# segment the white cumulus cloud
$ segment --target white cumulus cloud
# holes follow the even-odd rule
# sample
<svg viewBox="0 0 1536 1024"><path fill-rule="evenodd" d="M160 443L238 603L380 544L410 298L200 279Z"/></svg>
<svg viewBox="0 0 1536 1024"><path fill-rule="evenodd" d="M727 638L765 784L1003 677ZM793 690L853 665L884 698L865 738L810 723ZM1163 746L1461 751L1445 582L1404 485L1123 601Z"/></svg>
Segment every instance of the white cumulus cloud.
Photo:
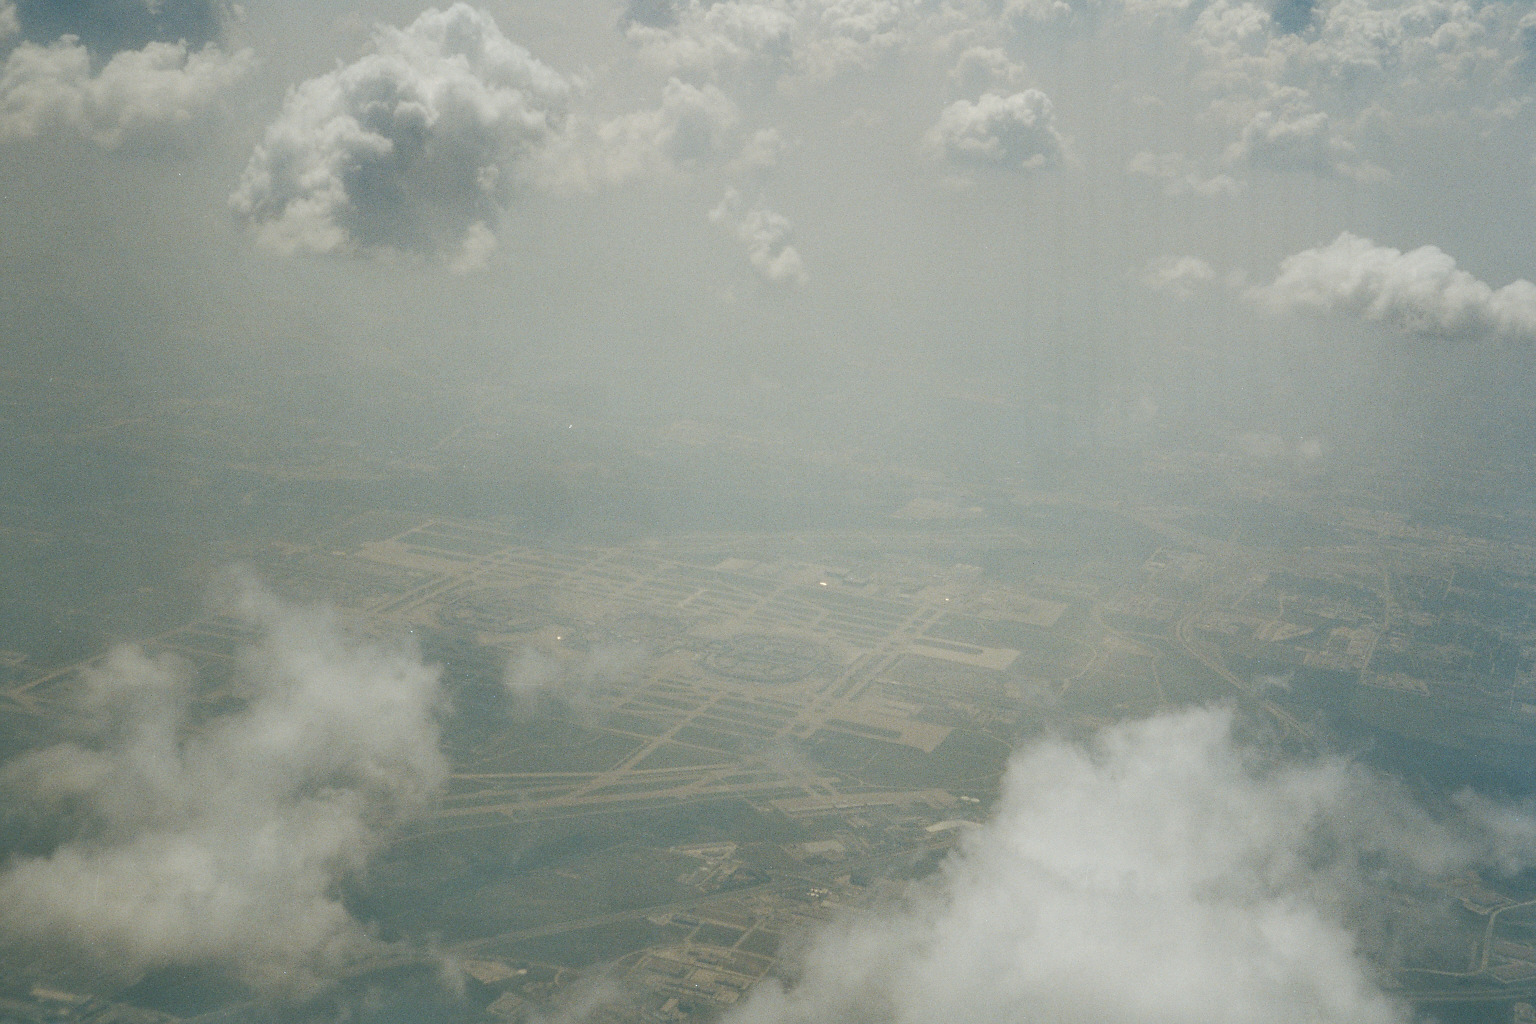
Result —
<svg viewBox="0 0 1536 1024"><path fill-rule="evenodd" d="M728 229L747 247L749 261L762 277L774 283L804 285L808 279L800 255L789 241L793 228L786 217L759 204L749 207L745 206L739 193L734 189L728 189L720 202L710 213L710 220Z"/></svg>
<svg viewBox="0 0 1536 1024"><path fill-rule="evenodd" d="M374 34L372 51L353 63L304 82L290 92L280 114L254 152L231 199L233 209L255 226L262 241L279 249L324 253L398 251L445 255L465 266L483 258L526 158L559 131L571 84L503 35L490 15L460 2L445 10L429 9L403 30L381 25Z"/></svg>
<svg viewBox="0 0 1536 1024"><path fill-rule="evenodd" d="M1180 299L1187 299L1199 291L1210 287L1217 282L1217 273L1207 261L1193 256L1165 257L1150 262L1143 275L1143 283L1155 291L1160 291Z"/></svg>
<svg viewBox="0 0 1536 1024"><path fill-rule="evenodd" d="M335 974L379 946L339 901L337 884L358 874L390 829L426 810L447 777L437 729L438 669L423 665L414 652L350 640L327 611L286 606L256 588L246 588L232 612L260 630L260 638L239 660L234 682L243 707L201 720L195 713L196 682L183 663L121 646L83 677L76 712L94 724L87 737L22 755L2 770L7 802L45 817L60 815L67 835L50 853L13 860L0 874L0 942L38 952L56 950L128 977L158 966L204 963L222 967L260 987L293 990Z"/></svg>
<svg viewBox="0 0 1536 1024"><path fill-rule="evenodd" d="M93 75L89 52L70 35L46 46L23 41L0 64L0 140L32 137L56 131L78 132L104 148L115 148L131 137L162 138L190 125L210 111L227 88L245 76L255 61L249 48L227 53L211 43L192 51L185 42L150 42L142 48L118 51ZM8 24L14 28L14 9L0 10L0 38Z"/></svg>
<svg viewBox="0 0 1536 1024"><path fill-rule="evenodd" d="M1001 47L978 46L969 47L961 52L949 75L965 93L979 93L995 87L1017 87L1023 83L1025 76L1025 67L1010 59Z"/></svg>
<svg viewBox="0 0 1536 1024"><path fill-rule="evenodd" d="M1226 174L1204 174L1197 164L1181 153L1157 153L1143 151L1138 153L1128 162L1127 173L1149 178L1161 184L1165 194L1172 196L1190 195L1203 196L1235 195L1243 190L1243 183Z"/></svg>
<svg viewBox="0 0 1536 1024"><path fill-rule="evenodd" d="M659 25L633 20L626 26L626 36L651 61L670 70L704 73L713 76L743 76L771 81L793 68L797 19L784 3L725 0L715 3L692 0L675 6L666 6Z"/></svg>
<svg viewBox="0 0 1536 1024"><path fill-rule="evenodd" d="M1353 315L1411 335L1452 340L1491 337L1524 342L1536 341L1536 285L1522 278L1496 289L1456 266L1455 259L1431 244L1406 253L1345 232L1327 246L1306 250L1283 259L1274 282L1249 290L1250 298L1276 311L1300 310Z"/></svg>
<svg viewBox="0 0 1536 1024"><path fill-rule="evenodd" d="M696 85L673 78L664 87L660 105L594 123L573 116L564 133L540 154L538 182L554 189L589 189L639 178L663 178L690 174L711 166L726 165L760 168L776 161L777 134L770 130L746 131L736 104L714 84Z"/></svg>
<svg viewBox="0 0 1536 1024"><path fill-rule="evenodd" d="M1306 172L1322 176L1335 175L1362 181L1375 181L1386 177L1386 171L1358 158L1353 145L1335 131L1328 115L1322 111L1308 109L1305 104L1281 104L1280 109L1261 109L1244 125L1238 139L1228 147L1225 157L1229 163L1251 165L1282 172Z"/></svg>
<svg viewBox="0 0 1536 1024"><path fill-rule="evenodd" d="M927 144L932 152L960 164L1013 166L1027 171L1058 165L1064 157L1064 142L1056 127L1053 107L1046 94L1035 88L1005 96L995 93L985 93L976 101L959 100L946 107L927 136Z"/></svg>
<svg viewBox="0 0 1536 1024"><path fill-rule="evenodd" d="M847 68L866 67L880 55L898 50L907 45L920 18L920 7L911 0L823 0L805 5L807 17L814 27L807 34L810 42L804 47L806 70L813 75L830 75Z"/></svg>
<svg viewBox="0 0 1536 1024"><path fill-rule="evenodd" d="M1375 886L1413 887L1476 863L1509 869L1530 862L1530 816L1506 808L1495 814L1471 800L1449 820L1435 820L1395 785L1339 760L1273 766L1234 743L1229 713L1197 709L1107 728L1087 748L1052 739L1027 748L1012 762L992 821L967 836L936 878L895 910L842 920L823 930L810 946L797 984L763 984L727 1020L732 1024L783 1024L833 1020L875 1022L958 1021L987 1024L1023 1021L1212 1024L1395 1024L1411 1019L1407 1009L1379 986L1361 948L1360 934L1395 904L1371 898Z"/></svg>
<svg viewBox="0 0 1536 1024"><path fill-rule="evenodd" d="M1041 24L1057 23L1081 19L1094 13L1100 5L1094 0L1007 0L1002 9L1004 16L1025 27Z"/></svg>
<svg viewBox="0 0 1536 1024"><path fill-rule="evenodd" d="M649 61L676 73L707 76L719 82L763 88L789 76L818 81L846 70L870 67L880 56L907 48L920 28L937 12L914 0L654 0L631 3L624 34Z"/></svg>
<svg viewBox="0 0 1536 1024"><path fill-rule="evenodd" d="M1210 96L1209 112L1235 133L1225 155L1235 164L1376 183L1389 177L1396 161L1416 150L1381 145L1396 133L1417 132L1450 115L1488 116L1492 111L1517 109L1528 90L1508 73L1526 54L1519 28L1523 5L1502 2L1470 3L1463 0L1283 0L1193 0L1187 4L1129 0L1124 9L1147 20L1163 18L1173 8L1184 12L1176 44L1189 47L1191 82Z"/></svg>

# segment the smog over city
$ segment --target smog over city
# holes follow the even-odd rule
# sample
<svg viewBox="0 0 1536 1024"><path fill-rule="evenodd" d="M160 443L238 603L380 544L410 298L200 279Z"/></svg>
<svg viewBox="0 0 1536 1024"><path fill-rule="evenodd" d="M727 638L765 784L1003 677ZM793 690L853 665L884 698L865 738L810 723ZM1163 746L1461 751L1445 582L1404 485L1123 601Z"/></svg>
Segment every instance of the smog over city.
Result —
<svg viewBox="0 0 1536 1024"><path fill-rule="evenodd" d="M565 0L0 0L0 1024L1088 1024L1536 1024L1536 12L1526 0Z"/></svg>

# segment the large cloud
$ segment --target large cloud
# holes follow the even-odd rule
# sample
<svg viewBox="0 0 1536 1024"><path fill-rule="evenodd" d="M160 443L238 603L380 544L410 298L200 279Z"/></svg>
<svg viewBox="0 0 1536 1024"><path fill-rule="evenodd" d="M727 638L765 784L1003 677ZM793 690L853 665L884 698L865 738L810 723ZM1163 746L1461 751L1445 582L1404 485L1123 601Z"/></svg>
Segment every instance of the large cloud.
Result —
<svg viewBox="0 0 1536 1024"><path fill-rule="evenodd" d="M234 682L245 706L201 722L193 718L195 682L182 664L129 647L118 648L84 677L77 711L95 724L89 738L20 756L3 770L10 805L31 805L34 815L61 816L65 840L44 855L18 859L0 873L0 937L5 943L87 959L105 972L129 975L164 964L213 964L262 987L298 988L352 964L378 945L338 900L337 884L358 873L390 828L426 809L447 777L434 716L439 674L413 654L347 639L328 612L286 606L251 588L232 610L261 631L261 638L240 660Z"/></svg>
<svg viewBox="0 0 1536 1024"><path fill-rule="evenodd" d="M68 36L46 46L25 41L13 50L0 67L0 140L26 138L61 129L78 132L105 148L115 148L131 137L163 138L190 125L214 106L222 92L245 75L254 61L250 49L226 53L211 43L192 51L185 42L150 42L140 49L118 51L97 73L92 72L89 51Z"/></svg>
<svg viewBox="0 0 1536 1024"><path fill-rule="evenodd" d="M1089 749L1059 741L1042 742L1022 752L1011 765L992 822L971 834L930 885L897 910L849 920L824 931L809 949L800 981L791 988L763 985L729 1020L734 1024L852 1020L866 1022L1112 1022L1385 1024L1409 1019L1406 1009L1378 986L1359 946L1356 929L1373 919L1371 892L1383 885L1401 888L1482 862L1510 870L1529 861L1532 822L1521 812L1492 813L1472 800L1448 822L1436 821L1395 786L1339 760L1276 767L1234 745L1228 713L1199 709L1105 729Z"/></svg>
<svg viewBox="0 0 1536 1024"><path fill-rule="evenodd" d="M1036 88L1005 96L995 93L985 93L976 101L958 100L946 107L928 135L927 142L932 151L958 164L1008 166L1026 170L1034 170L1059 164L1064 154L1063 140L1056 128L1053 107L1048 97Z"/></svg>
<svg viewBox="0 0 1536 1024"><path fill-rule="evenodd" d="M1294 0L1272 3L1232 0L1167 4L1135 1L1125 5L1134 14L1162 17L1170 6L1186 11L1188 29L1181 34L1197 84L1210 91L1210 112L1237 132L1225 155L1232 166L1346 177L1366 182L1383 180L1389 171L1361 155L1363 143L1381 140L1383 129L1402 133L1450 111L1501 120L1521 109L1506 102L1525 92L1507 73L1520 54L1518 24L1520 5L1449 0L1338 0L1328 3Z"/></svg>
<svg viewBox="0 0 1536 1024"><path fill-rule="evenodd" d="M281 113L255 151L230 202L235 211L257 227L261 240L282 250L328 253L391 250L445 255L466 267L476 264L494 242L494 229L527 157L558 131L571 84L504 36L490 15L460 2L445 10L429 9L403 30L381 25L374 34L373 51L353 63L304 82L290 92Z"/></svg>
<svg viewBox="0 0 1536 1024"><path fill-rule="evenodd" d="M1249 297L1272 309L1347 314L1382 323L1404 333L1440 339L1467 339L1492 337L1524 342L1536 341L1536 285L1522 278L1496 289L1456 266L1455 259L1430 244L1405 253L1345 232L1328 246L1307 250L1283 259L1275 282L1250 290Z"/></svg>
<svg viewBox="0 0 1536 1024"><path fill-rule="evenodd" d="M167 141L211 111L227 89L247 74L255 59L248 48L226 53L217 43L229 13L225 4L212 0L84 0L22 0L18 3L0 2L0 45L19 35L19 40L0 66L0 141L75 131L109 150L134 137Z"/></svg>

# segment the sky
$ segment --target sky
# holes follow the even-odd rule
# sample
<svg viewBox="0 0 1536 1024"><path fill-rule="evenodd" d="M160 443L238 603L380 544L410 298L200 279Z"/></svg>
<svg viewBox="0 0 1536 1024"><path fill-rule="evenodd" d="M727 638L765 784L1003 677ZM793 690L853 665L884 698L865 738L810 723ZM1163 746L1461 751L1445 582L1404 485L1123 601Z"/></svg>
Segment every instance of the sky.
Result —
<svg viewBox="0 0 1536 1024"><path fill-rule="evenodd" d="M104 374L146 394L249 388L308 376L343 390L386 398L418 373L456 382L525 379L538 367L588 387L605 413L672 419L769 410L807 395L832 435L890 435L932 413L935 394L961 392L1108 451L1191 437L1218 444L1249 434L1316 440L1318 451L1376 455L1402 437L1477 436L1486 421L1527 415L1517 381L1536 335L1528 227L1536 207L1530 101L1536 78L1536 14L1519 2L1320 3L817 0L455 5L28 2L0 16L0 217L4 343L18 366Z"/></svg>
<svg viewBox="0 0 1536 1024"><path fill-rule="evenodd" d="M0 389L13 409L64 380L145 402L286 396L290 413L263 423L275 451L320 419L410 447L422 393L438 397L426 420L454 423L482 384L522 390L590 418L660 426L722 421L811 450L850 446L934 474L1017 463L1014 453L1068 451L1113 488L1125 455L1177 448L1303 466L1526 456L1536 324L1536 6L1493 0L549 0L442 5L276 0L0 0ZM799 986L758 990L731 1019L738 1024L820 1020L861 1007L860 1020L1407 1021L1354 945L1376 919L1362 892L1368 864L1413 887L1464 869L1520 871L1536 856L1536 828L1524 812L1467 799L1432 813L1387 781L1337 760L1263 765L1209 708L1115 727L1087 745L1046 740L1015 755L995 817L902 909L837 925L815 939ZM356 640L329 617L241 584L223 600L259 637L239 672L249 704L186 741L187 669L120 648L82 683L89 742L46 746L6 765L2 781L66 839L0 869L0 941L91 951L127 972L212 957L257 990L303 994L377 942L334 896L398 824L415 820L445 784L435 722L440 674L415 651ZM630 670L635 653L616 649L580 665L528 655L508 666L507 684L530 714L549 700L579 708L592 685ZM1094 989L1071 966L1111 958L1128 965L1121 988ZM90 879L108 879L126 902L80 901ZM1160 945L1173 936L1185 973L1168 975ZM1053 920L1090 921L1067 949ZM1191 1005L1220 977L1228 1004ZM1239 808L1225 833L1194 828ZM391 683L364 700L357 678Z"/></svg>

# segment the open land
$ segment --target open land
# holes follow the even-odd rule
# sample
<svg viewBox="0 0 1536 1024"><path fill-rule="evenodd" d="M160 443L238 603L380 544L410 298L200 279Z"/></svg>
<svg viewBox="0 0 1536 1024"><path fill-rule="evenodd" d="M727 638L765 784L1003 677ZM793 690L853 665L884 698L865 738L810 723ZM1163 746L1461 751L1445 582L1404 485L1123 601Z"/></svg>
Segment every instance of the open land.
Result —
<svg viewBox="0 0 1536 1024"><path fill-rule="evenodd" d="M989 478L960 487L916 471L873 490L857 482L890 476L850 455L829 457L849 479L846 522L830 529L632 529L572 537L516 514L452 515L411 502L369 504L392 480L433 473L431 461L473 459L477 435L460 424L410 466L309 455L303 482L231 458L192 469L223 486L153 477L158 487L237 490L260 527L244 549L204 540L201 560L237 558L286 596L334 604L357 633L414 640L444 671L452 781L431 819L395 837L352 908L387 939L432 940L464 967L478 1020L515 1019L598 971L644 994L621 1011L630 1019L677 1022L732 1006L759 980L792 972L795 937L843 909L890 901L986 817L1011 751L1034 735L1086 736L1103 724L1191 704L1229 703L1250 740L1282 750L1349 750L1433 793L1469 784L1524 794L1536 789L1536 553L1517 518L1453 521L1403 513L1393 495L1364 485L1322 506L1296 481L1263 480L1206 456L1148 461L1145 494L1116 496ZM11 751L69 733L63 694L112 637L177 655L195 668L207 715L242 700L232 664L253 637L245 623L203 610L169 584L161 592L69 594L68 607L36 612L89 638L60 644L50 630L10 631L0 654L0 714ZM1457 905L1459 938L1439 960L1394 965L1397 989L1452 1019L1460 1006L1494 1007L1506 1016L1536 997L1536 884L1466 876L1438 896ZM6 965L3 1020L238 1020L241 992L190 998L185 977L151 975L125 990L75 991L42 961ZM783 453L732 449L733 439L696 424L651 438L660 451L724 450L731 458L781 467ZM4 543L45 553L68 531L12 509ZM151 529L155 504L119 503L88 529L106 546L113 528ZM506 682L530 658L563 687L518 699ZM1194 480L1225 495L1225 505L1175 503L1167 495ZM420 967L414 953L359 967L355 981ZM330 502L304 520L278 513L318 486ZM605 494L605 474L564 462L562 471Z"/></svg>

